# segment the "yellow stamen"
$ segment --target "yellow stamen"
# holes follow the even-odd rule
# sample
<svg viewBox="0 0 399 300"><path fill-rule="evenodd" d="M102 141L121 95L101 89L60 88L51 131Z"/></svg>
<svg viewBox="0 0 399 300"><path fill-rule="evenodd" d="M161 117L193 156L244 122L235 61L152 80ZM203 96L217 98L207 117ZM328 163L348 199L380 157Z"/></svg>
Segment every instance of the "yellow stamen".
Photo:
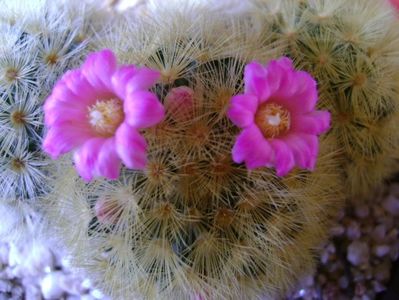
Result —
<svg viewBox="0 0 399 300"><path fill-rule="evenodd" d="M263 134L265 138L274 138L285 133L290 129L291 120L289 111L280 105L273 103L266 102L260 106L255 116L255 122Z"/></svg>
<svg viewBox="0 0 399 300"><path fill-rule="evenodd" d="M124 119L123 105L120 99L111 99L109 100L98 100L93 106L89 107L89 112L88 116L89 122L94 129L99 134L106 137L114 135L116 130L123 121Z"/></svg>

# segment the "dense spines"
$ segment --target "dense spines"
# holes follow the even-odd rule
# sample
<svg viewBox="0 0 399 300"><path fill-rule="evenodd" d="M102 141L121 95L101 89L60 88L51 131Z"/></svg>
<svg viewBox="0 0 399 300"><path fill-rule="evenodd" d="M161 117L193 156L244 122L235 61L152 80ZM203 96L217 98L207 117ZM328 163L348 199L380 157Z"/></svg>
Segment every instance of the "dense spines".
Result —
<svg viewBox="0 0 399 300"><path fill-rule="evenodd" d="M54 169L54 164L42 151L42 137L44 133L44 124L42 106L52 87L60 75L79 64L89 50L94 34L93 29L99 29L97 21L93 22L93 17L98 17L98 12L92 5L88 4L69 3L68 5L51 3L47 1L37 1L34 6L28 1L8 1L0 1L2 8L0 15L0 172L0 189L1 195L0 206L11 207L16 207L14 211L22 213L27 210L21 208L30 206L41 196L46 194L49 190L49 179ZM25 227L21 225L18 236L24 236ZM32 211L28 214L22 215L21 218L30 218L29 214L35 214L32 206ZM13 240L17 235L11 233L7 238ZM18 232L18 228L12 231Z"/></svg>
<svg viewBox="0 0 399 300"><path fill-rule="evenodd" d="M255 55L262 55L267 60L280 55L281 43L275 42L268 53L258 52L259 34L246 35L255 25L244 20L229 21L202 10L194 19L176 10L172 18L165 12L164 17L146 18L133 24L121 18L117 27L109 29L108 35L102 37L99 47L112 49L123 62L149 66L161 71L162 77L153 90L163 102L172 89L182 87L192 88L192 106L187 114L177 117L167 108L165 120L153 128L142 131L148 142L148 164L145 171L123 170L120 178L115 181L98 180L87 185L83 184L68 164L64 165L53 181L54 191L44 205L52 228L70 252L73 263L84 270L107 294L116 299L130 299L133 294L146 299L193 299L197 296L214 299L259 298L264 295L275 297L290 288L304 269L311 266L315 252L325 235L326 228L340 203L341 186L336 147L332 138L321 140L321 154L315 172L295 170L285 178L278 178L272 169L264 168L249 172L243 165L235 164L231 158L231 148L239 131L227 118L226 113L231 97L243 91L243 68Z"/></svg>
<svg viewBox="0 0 399 300"><path fill-rule="evenodd" d="M318 80L320 103L320 107L327 108L333 115L331 134L342 149L343 166L346 171L346 188L348 196L356 199L366 196L395 170L399 143L397 131L394 127L399 117L398 98L399 100L398 61L399 37L398 20L393 11L385 1L330 1L320 0L298 1L292 0L280 1L256 0L252 2L258 15L257 19L264 35L272 35L278 40L283 40L287 43L283 52L294 59L297 66L310 72Z"/></svg>

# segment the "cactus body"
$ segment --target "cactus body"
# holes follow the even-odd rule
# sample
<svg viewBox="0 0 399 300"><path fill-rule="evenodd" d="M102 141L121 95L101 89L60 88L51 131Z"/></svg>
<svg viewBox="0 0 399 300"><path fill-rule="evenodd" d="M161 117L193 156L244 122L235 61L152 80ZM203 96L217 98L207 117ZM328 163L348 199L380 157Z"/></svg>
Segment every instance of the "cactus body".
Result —
<svg viewBox="0 0 399 300"><path fill-rule="evenodd" d="M238 130L225 115L231 98L243 89L243 68L256 55L259 36L243 34L253 27L244 21L220 21L213 13L202 11L192 19L193 12L165 11L155 19L147 18L133 24L127 19L110 29L109 36L102 36L99 48L111 48L123 63L149 66L161 72L161 80L153 89L167 109L165 121L142 132L149 144L148 151L149 162L144 172L124 169L118 181L99 180L85 185L67 162L53 182L54 192L45 205L52 229L69 251L74 264L85 271L104 291L115 299L127 299L135 296L146 299L193 299L198 296L207 299L255 299L265 296L277 298L293 285L304 269L310 268L331 218L340 204L340 173L334 141L329 138L321 140L321 152L315 172L302 171L297 168L284 178L277 177L273 169L263 168L251 171L231 160L231 150ZM168 102L172 91L181 88L192 98L177 110ZM279 43L270 44L269 59L279 56Z"/></svg>

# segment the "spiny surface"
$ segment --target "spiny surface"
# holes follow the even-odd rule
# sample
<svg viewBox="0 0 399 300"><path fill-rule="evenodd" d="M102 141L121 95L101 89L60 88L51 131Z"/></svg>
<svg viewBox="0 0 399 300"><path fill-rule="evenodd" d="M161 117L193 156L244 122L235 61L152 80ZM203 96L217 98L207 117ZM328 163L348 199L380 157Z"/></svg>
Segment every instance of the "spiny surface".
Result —
<svg viewBox="0 0 399 300"><path fill-rule="evenodd" d="M93 33L93 28L100 28L94 20L100 13L90 5L71 2L67 5L50 3L50 1L38 1L33 5L28 1L17 1L1 0L0 5L2 9L0 13L0 191L1 195L0 206L6 208L11 206L22 207L33 202L49 191L48 178L54 169L54 165L42 151L43 119L42 107L43 101L60 75L80 62L90 48L90 43ZM0 234L2 238L11 239L22 234L29 221L18 222L18 228L13 229L13 234ZM20 210L21 218L31 218Z"/></svg>

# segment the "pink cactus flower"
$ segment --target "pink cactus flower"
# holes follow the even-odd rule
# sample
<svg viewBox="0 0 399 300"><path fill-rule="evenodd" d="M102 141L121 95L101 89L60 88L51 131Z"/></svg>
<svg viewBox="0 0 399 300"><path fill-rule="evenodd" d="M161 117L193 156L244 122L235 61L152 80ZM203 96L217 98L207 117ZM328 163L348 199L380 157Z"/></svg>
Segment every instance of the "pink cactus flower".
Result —
<svg viewBox="0 0 399 300"><path fill-rule="evenodd" d="M389 0L390 4L399 12L399 0Z"/></svg>
<svg viewBox="0 0 399 300"><path fill-rule="evenodd" d="M66 72L56 85L44 105L45 123L49 129L43 143L44 150L54 159L67 152L74 151L74 158L75 166L82 178L89 181L98 176L102 176L112 179L118 178L122 161L130 169L144 169L147 162L146 150L147 142L138 130L153 126L163 120L165 112L156 95L147 90L159 79L159 72L145 67L139 68L132 65L117 66L117 61L112 51L104 50L89 55L87 59L81 68Z"/></svg>
<svg viewBox="0 0 399 300"><path fill-rule="evenodd" d="M233 160L237 163L245 163L247 168L251 170L261 167L275 167L278 176L283 176L296 166L304 169L313 170L315 166L318 153L318 135L328 130L330 126L330 112L314 110L318 99L316 83L309 73L302 71L295 71L289 58L284 57L277 60L272 61L265 67L255 61L247 65L244 72L245 92L232 98L227 115L233 123L243 129L237 138L232 151Z"/></svg>
<svg viewBox="0 0 399 300"><path fill-rule="evenodd" d="M194 104L194 91L190 88L186 86L181 86L176 88L172 88L166 96L164 102L165 107L168 112L175 121L186 121L192 118L193 114Z"/></svg>

